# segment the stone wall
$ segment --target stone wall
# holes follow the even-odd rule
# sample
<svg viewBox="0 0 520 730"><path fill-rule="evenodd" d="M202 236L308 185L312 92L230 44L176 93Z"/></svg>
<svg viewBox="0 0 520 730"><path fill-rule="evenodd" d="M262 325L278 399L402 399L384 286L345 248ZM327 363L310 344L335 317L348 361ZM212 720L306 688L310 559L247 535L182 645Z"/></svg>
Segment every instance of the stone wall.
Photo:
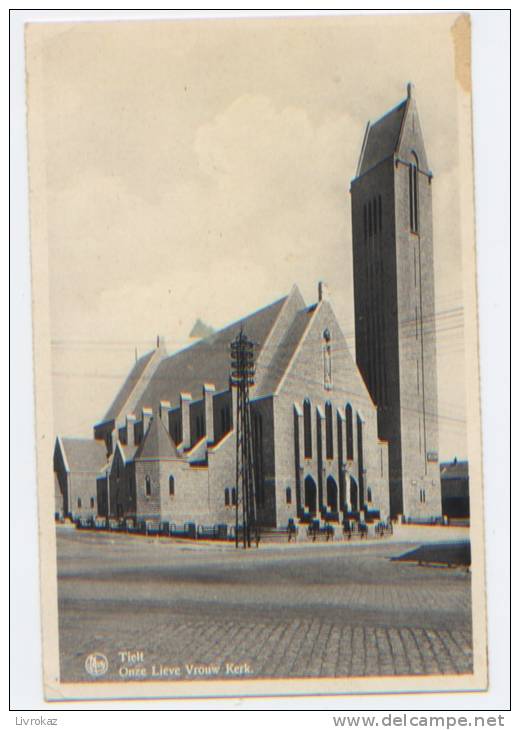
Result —
<svg viewBox="0 0 520 730"><path fill-rule="evenodd" d="M340 486L344 485L344 500L350 504L350 476L359 488L360 477L365 480L365 502L367 486L371 487L372 509L379 509L383 517L389 513L387 445L380 442L377 435L377 412L349 352L348 347L329 303L324 301L318 307L311 320L301 346L294 356L291 367L274 400L274 422L275 444L277 525L287 525L288 518L297 519L299 510L305 505L297 503L298 492L301 501L305 477L312 477L318 489L319 497L318 511L327 512L327 482L336 484L340 503ZM354 426L354 459L346 461L344 417L347 403L352 405L355 425L357 414L362 419L365 475L359 474L357 430ZM303 402L306 397L311 401L312 457L306 458L296 453L297 443L303 443L303 417L295 415L295 405L303 414ZM324 333L327 329L332 349L332 388L325 389L323 352L324 346ZM325 417L327 401L331 403L333 458L327 458ZM300 422L298 439L295 434L296 422ZM338 449L339 430L342 448ZM295 473L299 461L300 474ZM288 489L292 498L288 504ZM384 468L381 474L381 460Z"/></svg>

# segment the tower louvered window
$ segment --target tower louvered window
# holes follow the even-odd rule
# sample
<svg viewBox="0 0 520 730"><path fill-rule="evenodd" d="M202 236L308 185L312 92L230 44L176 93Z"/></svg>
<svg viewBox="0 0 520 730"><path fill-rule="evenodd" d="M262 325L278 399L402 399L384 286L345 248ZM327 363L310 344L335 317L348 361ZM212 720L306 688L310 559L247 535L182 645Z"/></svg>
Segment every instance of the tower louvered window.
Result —
<svg viewBox="0 0 520 730"><path fill-rule="evenodd" d="M418 204L418 186L417 182L418 162L417 157L413 154L414 162L409 167L409 196L410 218L410 230L414 233L418 233L418 215L419 211Z"/></svg>

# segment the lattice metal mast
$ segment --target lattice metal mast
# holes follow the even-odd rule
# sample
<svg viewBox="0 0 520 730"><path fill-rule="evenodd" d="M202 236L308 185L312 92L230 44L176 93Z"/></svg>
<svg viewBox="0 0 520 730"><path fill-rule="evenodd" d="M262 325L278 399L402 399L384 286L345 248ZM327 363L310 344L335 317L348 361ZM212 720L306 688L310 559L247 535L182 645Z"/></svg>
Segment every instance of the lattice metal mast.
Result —
<svg viewBox="0 0 520 730"><path fill-rule="evenodd" d="M251 540L256 528L256 496L251 419L251 410L249 396L249 389L254 383L255 368L254 363L254 344L241 330L239 334L231 344L231 385L237 389L236 423L236 489L235 510L236 548L239 543L240 510L242 514L242 536L244 548L251 546Z"/></svg>

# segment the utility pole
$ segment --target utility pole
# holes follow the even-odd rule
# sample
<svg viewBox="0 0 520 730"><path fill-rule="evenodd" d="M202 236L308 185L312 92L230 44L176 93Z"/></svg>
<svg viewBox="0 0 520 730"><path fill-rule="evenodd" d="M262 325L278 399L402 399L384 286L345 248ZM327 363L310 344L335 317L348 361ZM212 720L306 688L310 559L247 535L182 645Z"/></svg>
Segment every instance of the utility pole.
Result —
<svg viewBox="0 0 520 730"><path fill-rule="evenodd" d="M251 420L251 410L249 396L249 389L254 383L255 368L254 363L254 344L241 330L239 334L231 344L231 385L237 389L237 400L235 425L236 433L236 491L235 508L236 548L239 544L239 536L240 508L242 515L242 539L244 549L251 546L251 539L256 527L256 497Z"/></svg>

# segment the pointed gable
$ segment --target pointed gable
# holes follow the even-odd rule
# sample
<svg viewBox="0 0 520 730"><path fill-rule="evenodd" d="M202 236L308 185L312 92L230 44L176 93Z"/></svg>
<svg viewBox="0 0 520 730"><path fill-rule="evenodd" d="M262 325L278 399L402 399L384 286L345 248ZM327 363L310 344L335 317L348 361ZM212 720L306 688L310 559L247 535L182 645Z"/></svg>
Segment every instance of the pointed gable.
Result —
<svg viewBox="0 0 520 730"><path fill-rule="evenodd" d="M310 307L306 307L297 312L278 345L263 379L255 393L255 397L264 397L276 392L299 345L313 313L316 309L316 305L311 305Z"/></svg>
<svg viewBox="0 0 520 730"><path fill-rule="evenodd" d="M173 459L179 458L175 445L160 418L152 418L148 429L134 456L134 460L145 459Z"/></svg>
<svg viewBox="0 0 520 730"><path fill-rule="evenodd" d="M405 118L404 117L396 153L399 158L411 163L417 163L420 170L427 173L429 172L429 167L416 102L412 92L412 87L410 86Z"/></svg>
<svg viewBox="0 0 520 730"><path fill-rule="evenodd" d="M426 172L429 170L415 98L413 94L413 84L407 84L407 98L376 121L367 125L356 176L359 177L384 160L394 155L402 156L408 162L412 162L412 152L418 157L419 168Z"/></svg>

